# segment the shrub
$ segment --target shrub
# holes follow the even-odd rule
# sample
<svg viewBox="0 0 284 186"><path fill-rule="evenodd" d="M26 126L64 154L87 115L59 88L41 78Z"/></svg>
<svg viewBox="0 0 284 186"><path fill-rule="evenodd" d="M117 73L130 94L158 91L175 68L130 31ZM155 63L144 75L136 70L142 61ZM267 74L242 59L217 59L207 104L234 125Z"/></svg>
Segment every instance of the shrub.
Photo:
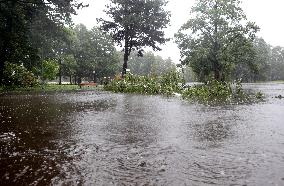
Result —
<svg viewBox="0 0 284 186"><path fill-rule="evenodd" d="M28 71L23 65L19 65L6 62L4 68L3 79L3 83L6 89L7 88L11 88L11 89L19 87L32 87L38 85L38 83L37 79L32 72Z"/></svg>
<svg viewBox="0 0 284 186"><path fill-rule="evenodd" d="M109 91L127 93L152 94L150 95L163 94L170 95L174 93L175 92L181 92L181 88L180 85L182 82L182 80L177 72L172 71L165 74L161 77L151 76L153 77L147 76L141 76L129 74L126 75L124 79L116 79L112 81L107 85L104 88Z"/></svg>
<svg viewBox="0 0 284 186"><path fill-rule="evenodd" d="M259 93L255 94L250 94L246 93L243 89L240 81L236 81L234 87L232 83L225 82L221 82L214 80L212 80L202 85L197 85L187 88L183 90L182 95L184 99L191 100L207 104L230 103L242 103L251 102L256 100L263 99L263 94Z"/></svg>

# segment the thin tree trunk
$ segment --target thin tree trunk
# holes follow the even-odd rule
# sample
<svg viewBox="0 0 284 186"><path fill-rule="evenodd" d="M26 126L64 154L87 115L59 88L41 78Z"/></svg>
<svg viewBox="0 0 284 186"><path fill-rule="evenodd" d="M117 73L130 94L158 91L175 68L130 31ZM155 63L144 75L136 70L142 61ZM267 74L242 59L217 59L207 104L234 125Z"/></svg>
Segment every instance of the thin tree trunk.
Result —
<svg viewBox="0 0 284 186"><path fill-rule="evenodd" d="M220 81L221 80L220 75L220 71L216 69L214 72L214 79L218 81Z"/></svg>
<svg viewBox="0 0 284 186"><path fill-rule="evenodd" d="M128 29L129 28L125 27L125 37L124 52L124 60L122 72L122 77L124 77L126 73L126 69L128 68L128 63L127 65L129 54L130 56L131 48L129 48L129 40Z"/></svg>
<svg viewBox="0 0 284 186"><path fill-rule="evenodd" d="M78 79L78 84L81 84L82 80L82 77L79 76Z"/></svg>
<svg viewBox="0 0 284 186"><path fill-rule="evenodd" d="M59 85L63 84L62 83L62 62L60 58L59 60Z"/></svg>
<svg viewBox="0 0 284 186"><path fill-rule="evenodd" d="M124 58L123 69L122 73L122 77L124 77L126 73L126 70L128 66L127 64L128 60L128 55L126 51L125 50Z"/></svg>
<svg viewBox="0 0 284 186"><path fill-rule="evenodd" d="M221 65L219 63L218 54L220 47L219 48L218 35L218 13L217 15L218 9L218 1L215 2L214 10L215 8L215 12L214 29L214 40L215 40L213 44L213 65L214 79L218 81L222 80L221 79L221 75L220 73L221 69Z"/></svg>

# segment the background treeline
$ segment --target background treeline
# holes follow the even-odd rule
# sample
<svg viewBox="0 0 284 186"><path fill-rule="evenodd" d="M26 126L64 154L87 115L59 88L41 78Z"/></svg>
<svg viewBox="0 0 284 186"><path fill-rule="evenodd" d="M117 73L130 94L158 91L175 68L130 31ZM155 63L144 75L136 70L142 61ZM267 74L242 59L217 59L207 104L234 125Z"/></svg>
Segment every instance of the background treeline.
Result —
<svg viewBox="0 0 284 186"><path fill-rule="evenodd" d="M254 82L277 81L284 81L284 47L278 46L275 47L265 42L264 38L256 38L253 42L253 53L252 57L248 63L242 63L236 64L230 78L231 80L242 79L243 82ZM184 66L183 72L184 72L185 81L189 82L192 81L199 81L198 75L193 72L192 68L188 66Z"/></svg>
<svg viewBox="0 0 284 186"><path fill-rule="evenodd" d="M51 80L58 76L59 76L59 84L62 76L69 77L71 83L79 83L83 80L93 80L94 72L97 78L105 76L111 76L118 71L119 56L114 46L112 39L107 35L103 33L97 28L95 27L89 30L83 25L81 24L75 26L72 28L64 28L65 36L65 40L57 40L57 42L48 42L55 44L50 46L46 45L43 46L41 60L43 62L33 69L34 74L46 80ZM53 72L54 76L47 76ZM52 70L51 66L58 67ZM49 60L49 63L45 62Z"/></svg>
<svg viewBox="0 0 284 186"><path fill-rule="evenodd" d="M139 57L137 53L131 53L129 57L129 63L128 67L133 74L146 76L144 75L160 76L163 74L167 73L167 72L176 70L176 66L174 62L170 58L164 59L160 56L156 55L152 52L144 52L143 57Z"/></svg>
<svg viewBox="0 0 284 186"><path fill-rule="evenodd" d="M241 64L236 66L236 69L233 75L233 78L242 78L244 82L245 80L246 82L265 81L271 81L284 80L284 48L279 46L274 47L267 43L266 43L264 39L260 38L256 38L253 43L253 47L254 49L255 55L251 62L253 67L251 70L248 65Z"/></svg>

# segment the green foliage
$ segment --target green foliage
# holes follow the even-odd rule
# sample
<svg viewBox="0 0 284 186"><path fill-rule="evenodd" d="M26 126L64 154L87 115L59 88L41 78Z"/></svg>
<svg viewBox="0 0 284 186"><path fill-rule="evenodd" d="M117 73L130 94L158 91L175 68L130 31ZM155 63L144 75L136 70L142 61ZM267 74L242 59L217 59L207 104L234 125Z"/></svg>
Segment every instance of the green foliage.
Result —
<svg viewBox="0 0 284 186"><path fill-rule="evenodd" d="M95 71L98 78L106 76L114 76L118 70L119 58L118 54L114 46L113 40L109 35L104 33L95 27L91 30L89 30L83 25L81 24L76 26L74 29L75 35L76 36L74 44L74 57L77 63L76 71L76 75L82 78L88 76L91 80L93 75L93 71Z"/></svg>
<svg viewBox="0 0 284 186"><path fill-rule="evenodd" d="M213 80L204 85L197 85L188 88L183 91L183 98L188 99L192 99L196 101L205 102L203 103L212 102L226 102L231 100L232 98L232 94L233 92L230 85L229 84L224 82L222 83L215 80Z"/></svg>
<svg viewBox="0 0 284 186"><path fill-rule="evenodd" d="M56 77L59 71L59 66L56 61L52 60L44 60L42 63L42 68L43 72L42 73L42 77L44 81L47 80L52 80L56 79Z"/></svg>
<svg viewBox="0 0 284 186"><path fill-rule="evenodd" d="M8 61L15 64L22 64L29 70L38 65L40 65L39 62L45 58L39 58L39 56L46 56L43 53L48 49L43 46L49 46L54 42L58 32L56 31L61 29L65 23L71 23L71 15L76 13L76 9L85 6L77 0L47 0L49 1L41 0L31 0L27 1L19 0L1 0L0 3L0 71L0 77L3 77L4 62ZM57 34L49 34L51 33L55 33ZM4 82L0 82L1 85Z"/></svg>
<svg viewBox="0 0 284 186"><path fill-rule="evenodd" d="M263 100L265 97L263 93L262 92L258 92L255 94L255 98L259 100Z"/></svg>
<svg viewBox="0 0 284 186"><path fill-rule="evenodd" d="M240 81L236 81L235 84L213 80L212 80L202 85L195 85L191 87L189 87L183 90L182 95L183 98L189 100L196 101L205 104L227 104L238 103L236 104L243 103L252 102L257 100L261 100L264 98L263 94L259 92L255 94L250 94L245 92L243 89Z"/></svg>
<svg viewBox="0 0 284 186"><path fill-rule="evenodd" d="M141 76L137 75L127 74L124 79L117 79L112 81L104 87L105 89L106 90L115 92L130 93L147 94L154 95L158 94L171 95L176 92L181 92L181 85L183 81L178 73L174 71L172 71L167 73L160 77L152 76L154 77L146 76Z"/></svg>
<svg viewBox="0 0 284 186"><path fill-rule="evenodd" d="M165 33L161 30L169 24L170 20L170 15L168 11L164 10L164 6L166 5L166 0L153 0L149 1L141 0L110 0L111 3L107 6L106 14L111 18L107 20L100 19L101 25L101 29L109 33L112 37L119 45L124 47L124 55L123 74L126 74L127 64L128 58L132 50L138 50L139 55L142 55L143 47L149 46L153 48L153 50L161 50L158 46L158 44L162 44L169 40L164 38Z"/></svg>
<svg viewBox="0 0 284 186"><path fill-rule="evenodd" d="M204 81L205 82L213 77L217 80L222 81L226 80L234 69L234 66L239 63L248 63L253 56L252 42L258 29L258 27L253 23L249 22L245 23L246 19L245 15L239 5L240 1L236 0L197 0L196 6L192 7L192 14L194 17L184 24L176 35L176 41L181 51L182 60L182 64L190 65L200 81Z"/></svg>
<svg viewBox="0 0 284 186"><path fill-rule="evenodd" d="M181 85L182 86L185 83L181 76L178 72L174 71L170 71L170 72L163 74L160 78L160 82L161 86L162 94L167 94L180 93L182 89Z"/></svg>
<svg viewBox="0 0 284 186"><path fill-rule="evenodd" d="M32 87L38 85L38 82L36 77L22 65L18 65L6 62L4 68L2 81L6 88L11 88L11 89L19 87Z"/></svg>
<svg viewBox="0 0 284 186"><path fill-rule="evenodd" d="M64 58L62 59L64 63L63 62L62 67L63 75L68 76L74 76L76 72L76 70L78 67L78 65L73 55L71 54L64 56Z"/></svg>
<svg viewBox="0 0 284 186"><path fill-rule="evenodd" d="M235 82L235 84L213 80L209 81L205 84L199 85L195 85L191 87L183 87L183 80L177 72L174 71L167 73L160 77L141 76L137 75L127 74L124 79L117 79L112 81L108 84L104 86L104 89L108 91L124 93L131 93L146 94L155 95L159 94L164 95L172 95L175 93L181 94L184 99L205 104L237 104L257 101L261 100L265 97L262 93L258 92L256 94L252 94L246 93L243 89L240 81Z"/></svg>

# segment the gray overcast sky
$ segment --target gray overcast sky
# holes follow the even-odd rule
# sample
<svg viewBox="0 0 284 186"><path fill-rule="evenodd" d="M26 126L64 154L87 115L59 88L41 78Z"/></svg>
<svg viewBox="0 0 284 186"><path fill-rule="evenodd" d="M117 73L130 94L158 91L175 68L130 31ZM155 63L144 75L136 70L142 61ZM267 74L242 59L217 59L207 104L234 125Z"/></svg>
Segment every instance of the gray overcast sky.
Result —
<svg viewBox="0 0 284 186"><path fill-rule="evenodd" d="M259 37L263 37L265 41L274 46L280 45L284 47L284 22L283 24L284 12L283 10L284 6L284 0L243 0L242 7L246 14L249 21L254 21L259 27L260 25L261 30L258 34ZM189 13L191 6L195 4L195 0L168 0L167 10L171 11L171 24L165 31L167 37L173 38L174 35L183 23L185 23L189 18ZM82 23L89 28L91 28L97 24L96 18L100 18L104 15L103 11L105 8L105 4L107 4L109 0L84 0L84 2L89 3L90 6L79 11L77 16L74 17L74 23ZM162 52L156 52L164 58L171 57L175 63L179 63L179 51L176 45L171 41L162 46Z"/></svg>

